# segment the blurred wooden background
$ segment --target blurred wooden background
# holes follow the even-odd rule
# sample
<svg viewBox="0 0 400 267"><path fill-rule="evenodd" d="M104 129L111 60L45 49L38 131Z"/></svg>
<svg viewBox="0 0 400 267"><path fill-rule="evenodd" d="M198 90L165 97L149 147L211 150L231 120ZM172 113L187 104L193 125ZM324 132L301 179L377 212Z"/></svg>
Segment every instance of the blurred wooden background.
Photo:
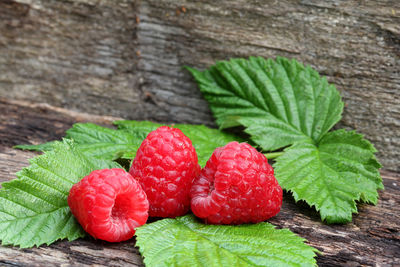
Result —
<svg viewBox="0 0 400 267"><path fill-rule="evenodd" d="M400 13L400 0L358 1L314 0L292 1L258 1L238 0L232 1L136 0L0 0L0 97L10 100L22 100L56 106L92 114L117 116L129 119L147 119L165 122L183 122L213 124L212 116L194 81L181 66L187 65L203 68L213 64L216 60L255 55L269 57L280 55L297 59L312 66L334 83L341 92L346 105L343 119L339 126L359 130L380 150L378 156L386 169L400 171Z"/></svg>

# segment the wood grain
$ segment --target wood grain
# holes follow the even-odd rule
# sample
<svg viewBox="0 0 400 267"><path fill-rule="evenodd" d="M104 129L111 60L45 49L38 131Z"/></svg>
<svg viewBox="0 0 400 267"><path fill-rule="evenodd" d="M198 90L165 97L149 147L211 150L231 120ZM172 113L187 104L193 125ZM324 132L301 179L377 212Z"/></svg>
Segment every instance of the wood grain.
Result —
<svg viewBox="0 0 400 267"><path fill-rule="evenodd" d="M363 204L358 205L359 213L353 217L353 222L345 225L326 225L320 222L317 212L309 207L304 203L295 203L290 195L285 194L283 205L280 213L269 221L276 226L290 229L302 237L307 239L309 244L324 252L316 258L319 266L400 266L400 175L392 172L382 172L385 191L379 192L380 198L378 204L374 206ZM24 102L16 102L10 103L4 100L0 104L0 135L2 142L0 146L0 182L15 178L15 172L28 165L28 159L38 153L15 150L10 146L20 143L29 143L61 138L65 130L75 122L90 121L110 126L110 118L72 112L47 106L29 105ZM48 246L22 250L17 248L0 246L0 266L142 266L142 260L135 245L135 240L116 244L98 241L88 238L71 242L60 241Z"/></svg>
<svg viewBox="0 0 400 267"><path fill-rule="evenodd" d="M15 99L49 103L55 106L66 107L96 114L137 117L142 113L140 92L133 89L138 82L136 67L138 59L136 52L136 1L125 0L109 1L88 0L84 1L30 0L13 1L9 0L1 0L0 8L0 96Z"/></svg>
<svg viewBox="0 0 400 267"><path fill-rule="evenodd" d="M6 98L48 103L52 105L94 114L118 116L130 119L147 119L166 122L184 122L214 124L212 116L207 105L189 74L181 68L185 65L204 68L218 60L253 55L272 57L279 55L297 59L314 67L338 87L346 104L343 120L338 126L358 130L374 143L379 151L378 156L387 170L400 171L400 150L393 148L400 145L400 1L394 0L359 1L271 0L198 1L176 0L71 0L67 1L45 0L1 0L0 8L0 95Z"/></svg>
<svg viewBox="0 0 400 267"><path fill-rule="evenodd" d="M346 104L342 122L337 126L358 130L373 142L379 151L378 156L385 168L400 171L400 151L392 148L400 145L400 1L394 1L254 1L243 0L227 1L219 1L149 0L142 2L139 7L140 23L137 29L139 48L142 54L138 69L143 72L145 84L143 88L153 95L156 103L165 108L168 112L166 116L156 115L157 118L167 119L171 117L176 120L202 122L210 120L209 112L189 74L180 68L185 65L203 68L212 64L217 60L254 55L274 58L279 55L297 59L314 67L330 81L336 84L341 93Z"/></svg>

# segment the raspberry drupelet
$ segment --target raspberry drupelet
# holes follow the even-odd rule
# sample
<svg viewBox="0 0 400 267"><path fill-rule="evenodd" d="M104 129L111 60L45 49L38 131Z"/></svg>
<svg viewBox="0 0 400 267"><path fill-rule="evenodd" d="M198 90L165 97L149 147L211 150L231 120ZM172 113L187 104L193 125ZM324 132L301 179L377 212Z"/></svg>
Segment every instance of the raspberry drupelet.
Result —
<svg viewBox="0 0 400 267"><path fill-rule="evenodd" d="M95 238L111 242L118 242L127 240L133 237L135 233L135 228L147 223L149 204L146 195L139 184L129 173L122 169L114 168L116 169L109 169L95 170L85 177L71 188L68 198L68 204L73 214L86 232Z"/></svg>
<svg viewBox="0 0 400 267"><path fill-rule="evenodd" d="M274 176L274 172L264 155L248 144L246 143L231 142L224 146L216 149L196 180L194 182L191 191L191 209L196 216L204 219L206 223L219 224L229 224L256 223L267 220L278 213L282 204L282 190Z"/></svg>
<svg viewBox="0 0 400 267"><path fill-rule="evenodd" d="M136 154L135 158L130 169L130 174L137 179L146 193L150 204L149 212L149 216L156 217L168 217L172 218L186 214L189 210L190 206L190 190L193 181L200 171L197 155L190 139L182 133L180 129L163 126L150 133L142 143Z"/></svg>

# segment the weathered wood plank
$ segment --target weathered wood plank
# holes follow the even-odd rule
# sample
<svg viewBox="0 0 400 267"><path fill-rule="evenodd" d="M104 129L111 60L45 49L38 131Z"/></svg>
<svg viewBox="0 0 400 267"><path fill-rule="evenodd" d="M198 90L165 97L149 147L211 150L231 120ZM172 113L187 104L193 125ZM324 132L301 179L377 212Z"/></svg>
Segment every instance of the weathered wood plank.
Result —
<svg viewBox="0 0 400 267"><path fill-rule="evenodd" d="M136 1L128 0L107 1L89 0L64 1L50 0L1 0L0 6L0 96L12 99L32 100L49 103L55 106L77 109L94 114L112 115L116 116L127 115L138 118L143 111L142 104L141 91L133 90L138 82L136 67L138 61L136 39Z"/></svg>
<svg viewBox="0 0 400 267"><path fill-rule="evenodd" d="M65 135L65 131L71 127L74 123L81 122L91 122L103 125L111 125L112 121L122 119L118 117L90 115L86 113L71 111L45 104L35 104L23 101L13 101L0 98L0 146L12 146L25 143L37 144L52 140L59 139Z"/></svg>
<svg viewBox="0 0 400 267"><path fill-rule="evenodd" d="M140 23L137 30L140 53L139 69L144 75L144 89L154 96L155 102L169 111L167 116L155 116L168 119L168 115L179 121L209 121L208 112L191 77L181 69L184 65L203 67L213 64L216 60L253 55L272 57L279 55L295 58L314 67L330 81L336 84L341 93L346 104L344 115L340 126L358 130L374 143L379 151L378 156L385 168L399 171L400 150L392 148L400 145L400 1L308 1L250 1L246 0L222 1L146 0L139 7Z"/></svg>
<svg viewBox="0 0 400 267"><path fill-rule="evenodd" d="M121 243L116 244L99 241L87 238L70 242L60 241L50 246L42 246L38 248L22 249L0 246L0 266L75 266L126 266L133 267L144 266L140 255L137 248L135 248L135 243L134 239Z"/></svg>
<svg viewBox="0 0 400 267"><path fill-rule="evenodd" d="M203 68L220 59L253 55L272 57L279 55L296 58L314 67L336 85L342 93L346 106L343 120L340 125L360 131L375 144L379 151L378 156L386 169L399 171L400 150L392 148L400 145L400 2L395 0L361 1L318 1L310 0L258 1L254 0L216 1L156 0L120 0L116 1L80 0L59 1L51 0L2 0L0 7L0 96L15 99L31 100L96 114L119 116L130 119L148 119L152 120L214 124L206 102L202 98L194 82L181 66L188 65Z"/></svg>
<svg viewBox="0 0 400 267"><path fill-rule="evenodd" d="M319 221L319 217L315 210L308 208L306 204L295 204L291 196L285 195L281 212L269 221L279 227L289 228L296 233L308 240L309 244L324 252L317 258L319 266L400 266L400 175L388 172L382 172L385 187L385 191L381 192L378 205L374 206L363 204L359 206L359 214L354 216L353 222L346 225L325 225ZM87 115L47 106L26 106L24 102L9 104L5 101L0 101L0 136L4 143L0 145L0 182L15 178L15 172L28 165L28 159L37 153L16 150L11 148L16 142L23 143L43 141L62 137L64 130L70 127L74 121L89 121L109 125L112 118ZM71 242L61 241L49 246L22 250L10 247L0 247L0 265L11 266L92 266L140 266L142 261L135 244L134 240L116 244L111 244L87 238ZM25 116L29 121L28 125L24 120Z"/></svg>

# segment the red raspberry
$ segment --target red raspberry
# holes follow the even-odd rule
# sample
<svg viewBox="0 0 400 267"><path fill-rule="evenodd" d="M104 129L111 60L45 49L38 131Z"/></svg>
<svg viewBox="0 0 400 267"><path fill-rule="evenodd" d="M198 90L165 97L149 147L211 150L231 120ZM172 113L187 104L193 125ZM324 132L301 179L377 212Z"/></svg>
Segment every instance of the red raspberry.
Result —
<svg viewBox="0 0 400 267"><path fill-rule="evenodd" d="M274 172L264 155L246 143L231 142L224 146L216 149L197 179L193 183L191 191L191 207L194 214L200 218L204 218L207 223L220 224L238 224L251 222L256 223L267 220L278 213L282 204L282 190L274 176Z"/></svg>
<svg viewBox="0 0 400 267"><path fill-rule="evenodd" d="M188 212L190 205L190 189L193 181L200 171L197 155L190 139L183 134L179 129L163 126L148 134L138 150L135 158L130 169L130 174L139 181L147 196L150 203L149 216L158 217L174 217L183 215Z"/></svg>
<svg viewBox="0 0 400 267"><path fill-rule="evenodd" d="M72 213L77 219L86 232L95 238L105 240L111 242L117 242L127 240L133 237L135 233L135 228L146 223L148 216L148 212L149 204L146 196L139 184L131 175L124 170L115 168L111 169L95 170L85 177L71 188L68 198L68 203Z"/></svg>

